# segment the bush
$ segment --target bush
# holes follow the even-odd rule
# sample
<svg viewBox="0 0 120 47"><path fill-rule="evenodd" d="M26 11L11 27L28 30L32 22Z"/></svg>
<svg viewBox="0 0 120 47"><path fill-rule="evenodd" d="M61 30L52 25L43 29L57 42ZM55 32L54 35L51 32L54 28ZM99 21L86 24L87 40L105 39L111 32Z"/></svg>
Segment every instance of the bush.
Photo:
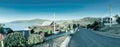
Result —
<svg viewBox="0 0 120 47"><path fill-rule="evenodd" d="M23 37L22 33L16 32L12 33L11 33L6 36L4 40L4 45L7 47L25 47L26 45L26 40L24 36Z"/></svg>
<svg viewBox="0 0 120 47"><path fill-rule="evenodd" d="M52 30L48 28L44 28L43 31L44 33L45 31L45 35L46 37L52 35Z"/></svg>
<svg viewBox="0 0 120 47"><path fill-rule="evenodd" d="M66 32L66 30L65 29L61 29L60 32Z"/></svg>
<svg viewBox="0 0 120 47"><path fill-rule="evenodd" d="M52 35L52 29L51 29L47 27L42 28L38 27L34 28L32 31L31 29L32 33L39 34L42 30L45 34L45 36L49 36Z"/></svg>
<svg viewBox="0 0 120 47"><path fill-rule="evenodd" d="M65 25L65 27L64 25L60 31L61 32L67 32L65 31L71 29L69 28Z"/></svg>
<svg viewBox="0 0 120 47"><path fill-rule="evenodd" d="M33 29L32 32L33 33L38 33L44 29L37 27Z"/></svg>
<svg viewBox="0 0 120 47"><path fill-rule="evenodd" d="M43 42L43 39L41 35L35 34L31 34L28 38L28 43L30 46L34 44L41 43L39 42Z"/></svg>

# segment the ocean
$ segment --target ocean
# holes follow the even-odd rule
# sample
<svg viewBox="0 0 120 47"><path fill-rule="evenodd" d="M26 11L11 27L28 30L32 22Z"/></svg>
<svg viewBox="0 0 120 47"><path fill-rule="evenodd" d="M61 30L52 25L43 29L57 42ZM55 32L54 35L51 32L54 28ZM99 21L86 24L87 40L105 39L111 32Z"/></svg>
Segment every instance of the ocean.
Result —
<svg viewBox="0 0 120 47"><path fill-rule="evenodd" d="M36 25L32 23L5 23L4 29L5 28L10 28L14 31L23 30L31 26L32 26Z"/></svg>

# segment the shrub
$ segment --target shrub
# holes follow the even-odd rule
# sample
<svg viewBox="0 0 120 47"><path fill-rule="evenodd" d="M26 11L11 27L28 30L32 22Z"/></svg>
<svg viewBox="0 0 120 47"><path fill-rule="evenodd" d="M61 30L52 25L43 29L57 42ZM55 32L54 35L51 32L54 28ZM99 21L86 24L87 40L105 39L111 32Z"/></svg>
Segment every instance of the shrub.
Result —
<svg viewBox="0 0 120 47"><path fill-rule="evenodd" d="M7 47L25 47L26 45L26 40L24 36L23 37L22 33L16 32L12 33L11 33L6 36L4 40L4 45Z"/></svg>
<svg viewBox="0 0 120 47"><path fill-rule="evenodd" d="M67 31L64 29L59 30L62 32L63 32Z"/></svg>
<svg viewBox="0 0 120 47"><path fill-rule="evenodd" d="M45 36L49 36L52 35L52 30L48 28L44 28L43 31L44 33L45 31Z"/></svg>
<svg viewBox="0 0 120 47"><path fill-rule="evenodd" d="M38 33L43 30L42 29L42 28L37 27L35 28L34 28L32 32L34 33Z"/></svg>
<svg viewBox="0 0 120 47"><path fill-rule="evenodd" d="M65 31L69 29L67 26L63 26L61 30L59 31L63 32L67 32Z"/></svg>
<svg viewBox="0 0 120 47"><path fill-rule="evenodd" d="M41 35L35 34L31 34L28 38L28 45L30 45L30 46L34 44L36 44L44 41L43 40L43 39Z"/></svg>

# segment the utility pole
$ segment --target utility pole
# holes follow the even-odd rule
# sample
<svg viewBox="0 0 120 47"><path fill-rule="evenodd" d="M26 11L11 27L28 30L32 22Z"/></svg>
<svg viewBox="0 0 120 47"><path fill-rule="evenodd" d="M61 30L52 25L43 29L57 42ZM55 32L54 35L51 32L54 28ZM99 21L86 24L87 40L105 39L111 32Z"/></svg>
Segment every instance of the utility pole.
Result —
<svg viewBox="0 0 120 47"><path fill-rule="evenodd" d="M53 25L54 23L53 29L54 27L54 31L52 32L55 32L55 27L56 29L55 24L55 13L54 11L53 18L53 23L54 21ZM50 47L51 47L55 46L52 44L54 44L53 39L51 39L51 43ZM54 36L50 37L53 38L53 37Z"/></svg>
<svg viewBox="0 0 120 47"><path fill-rule="evenodd" d="M110 4L109 7L110 19L110 28L112 24L112 4Z"/></svg>
<svg viewBox="0 0 120 47"><path fill-rule="evenodd" d="M55 27L56 29L55 24L55 11L54 13L54 21L53 19L54 23L54 33L55 31Z"/></svg>

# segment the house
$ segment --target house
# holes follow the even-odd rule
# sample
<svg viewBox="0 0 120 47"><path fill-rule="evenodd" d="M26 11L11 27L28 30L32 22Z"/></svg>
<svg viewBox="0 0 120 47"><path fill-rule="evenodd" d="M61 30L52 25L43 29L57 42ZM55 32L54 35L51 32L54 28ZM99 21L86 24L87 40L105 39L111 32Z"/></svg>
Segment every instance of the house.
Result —
<svg viewBox="0 0 120 47"><path fill-rule="evenodd" d="M117 18L113 16L111 17L107 17L103 18L103 21L105 25L109 25L110 21L111 18L111 23L113 24L117 24L116 20Z"/></svg>
<svg viewBox="0 0 120 47"><path fill-rule="evenodd" d="M46 21L44 22L39 26L54 26L54 21Z"/></svg>
<svg viewBox="0 0 120 47"><path fill-rule="evenodd" d="M24 35L22 36L28 37L31 33L31 31L28 27L30 26L26 26L17 24L9 24L11 25L6 25L3 27L4 29L3 28L4 32L8 34L10 30L14 32L20 32Z"/></svg>
<svg viewBox="0 0 120 47"><path fill-rule="evenodd" d="M4 35L6 35L13 32L13 30L9 28L2 28L1 32L0 33L0 40L1 42L4 38Z"/></svg>
<svg viewBox="0 0 120 47"><path fill-rule="evenodd" d="M10 28L3 28L2 30L3 32L2 33L6 35L14 31Z"/></svg>
<svg viewBox="0 0 120 47"><path fill-rule="evenodd" d="M52 30L53 32L54 28L54 21L46 21L41 24L36 25L40 28L46 28L46 27ZM58 29L59 27L60 26L55 23L55 29Z"/></svg>

